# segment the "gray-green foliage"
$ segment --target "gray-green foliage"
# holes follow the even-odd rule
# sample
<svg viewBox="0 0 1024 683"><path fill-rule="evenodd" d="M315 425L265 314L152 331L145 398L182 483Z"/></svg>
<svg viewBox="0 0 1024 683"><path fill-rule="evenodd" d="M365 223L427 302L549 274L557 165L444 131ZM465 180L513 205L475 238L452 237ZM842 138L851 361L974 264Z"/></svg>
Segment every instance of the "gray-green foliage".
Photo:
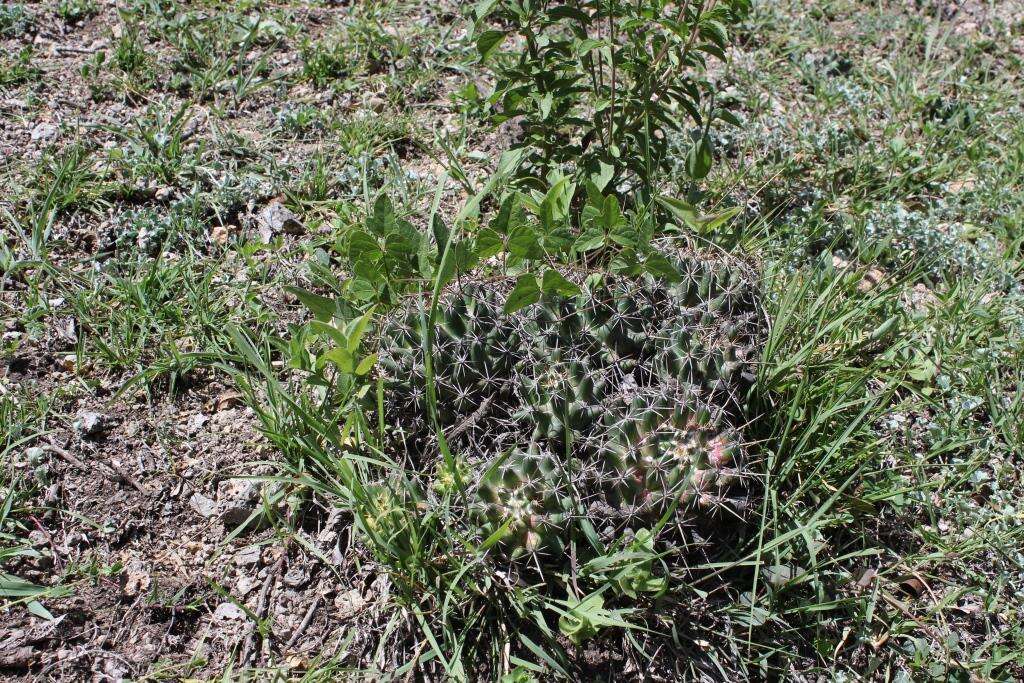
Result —
<svg viewBox="0 0 1024 683"><path fill-rule="evenodd" d="M27 10L23 4L13 3L6 3L0 6L0 37L7 38L13 38L20 37L34 27L35 23L35 17Z"/></svg>
<svg viewBox="0 0 1024 683"><path fill-rule="evenodd" d="M394 437L424 471L438 471L432 486L436 495L464 489L468 497L466 515L482 536L502 535L514 552L531 551L557 558L571 538L584 538L598 548L631 530L657 524L663 516L681 527L693 521L697 510L706 518L732 517L743 505L742 435L735 426L753 353L757 326L753 288L741 268L694 257L676 258L677 281L565 273L565 281L579 292L573 296L547 295L537 303L507 314L505 306L512 279L474 278L445 292L432 346L433 385L437 396L437 422L459 463L439 462L436 432L428 417L427 371L421 345L422 304L415 300L390 318L381 329L380 362L390 403L387 422L398 427Z"/></svg>

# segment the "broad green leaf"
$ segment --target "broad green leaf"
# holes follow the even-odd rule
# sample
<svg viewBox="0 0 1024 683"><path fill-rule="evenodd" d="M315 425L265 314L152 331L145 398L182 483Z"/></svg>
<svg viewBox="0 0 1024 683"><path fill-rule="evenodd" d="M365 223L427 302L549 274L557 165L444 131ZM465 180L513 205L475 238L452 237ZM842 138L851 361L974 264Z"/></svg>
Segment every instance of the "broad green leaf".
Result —
<svg viewBox="0 0 1024 683"><path fill-rule="evenodd" d="M28 602L26 606L29 612L36 616L48 621L52 621L54 618L51 612L49 612L40 602L33 600Z"/></svg>
<svg viewBox="0 0 1024 683"><path fill-rule="evenodd" d="M557 271L553 269L549 269L543 273L541 289L544 293L553 294L558 294L564 296L574 296L580 294L581 290L578 286L568 280Z"/></svg>
<svg viewBox="0 0 1024 683"><path fill-rule="evenodd" d="M351 352L344 348L336 347L323 354L318 360L318 366L328 362L334 363L340 371L350 374L354 371L354 360Z"/></svg>
<svg viewBox="0 0 1024 683"><path fill-rule="evenodd" d="M309 323L310 330L315 334L326 337L332 341L337 345L347 347L348 345L348 339L345 334L331 323L318 320L314 320Z"/></svg>
<svg viewBox="0 0 1024 683"><path fill-rule="evenodd" d="M369 310L357 319L349 323L346 328L346 335L348 339L346 346L350 353L355 353L374 315L375 309L371 307Z"/></svg>
<svg viewBox="0 0 1024 683"><path fill-rule="evenodd" d="M614 175L614 168L612 165L608 164L603 161L599 161L599 171L590 175L590 180L599 191L603 191L611 180Z"/></svg>
<svg viewBox="0 0 1024 683"><path fill-rule="evenodd" d="M539 209L542 227L545 233L552 232L564 222L568 215L572 200L575 193L575 185L569 182L569 177L563 177L551 186L541 202Z"/></svg>
<svg viewBox="0 0 1024 683"><path fill-rule="evenodd" d="M647 255L644 264L645 270L652 275L661 279L673 282L679 281L682 276L678 269L667 257L662 254L654 252Z"/></svg>
<svg viewBox="0 0 1024 683"><path fill-rule="evenodd" d="M525 148L517 148L515 149L507 150L501 154L497 167L496 174L500 179L507 176L516 170L526 156L529 151Z"/></svg>
<svg viewBox="0 0 1024 683"><path fill-rule="evenodd" d="M708 135L703 135L699 141L692 146L687 157L686 164L687 172L692 179L700 180L706 177L710 171L713 161L712 143Z"/></svg>
<svg viewBox="0 0 1024 683"><path fill-rule="evenodd" d="M587 596L567 612L562 614L559 619L559 630L575 644L578 645L597 634L600 624L600 615L603 611L604 603L603 598L599 593Z"/></svg>
<svg viewBox="0 0 1024 683"><path fill-rule="evenodd" d="M567 19L575 21L582 27L589 26L592 21L591 16L577 8L570 5L559 5L549 9L548 14L549 18L555 20L562 20Z"/></svg>
<svg viewBox="0 0 1024 683"><path fill-rule="evenodd" d="M523 258L536 259L541 258L545 255L541 247L539 236L532 228L526 225L515 226L511 232L508 239L508 250L511 255Z"/></svg>
<svg viewBox="0 0 1024 683"><path fill-rule="evenodd" d="M539 301L541 297L541 291L538 285L536 277L531 274L525 274L518 277L516 284L513 290L509 295L504 307L505 313L512 313Z"/></svg>
<svg viewBox="0 0 1024 683"><path fill-rule="evenodd" d="M626 222L622 214L618 199L613 195L609 195L604 201L600 218L601 222L601 226L607 232L611 233Z"/></svg>
<svg viewBox="0 0 1024 683"><path fill-rule="evenodd" d="M910 368L907 373L910 378L920 382L927 382L934 378L938 373L938 369L935 363L926 355L917 353L913 364Z"/></svg>
<svg viewBox="0 0 1024 683"><path fill-rule="evenodd" d="M332 320L335 314L336 306L334 299L329 298L313 293L301 288L292 286L286 286L285 290L298 298L302 304L312 312L316 319L324 322L328 322Z"/></svg>
<svg viewBox="0 0 1024 683"><path fill-rule="evenodd" d="M716 118L737 127L742 127L742 123L738 117L732 112L728 110L721 110L716 110L715 115Z"/></svg>
<svg viewBox="0 0 1024 683"><path fill-rule="evenodd" d="M388 235L385 240L385 256L391 256L400 255L404 257L418 253L420 242L420 237L419 233L414 231L410 233L406 231L400 231L396 230Z"/></svg>
<svg viewBox="0 0 1024 683"><path fill-rule="evenodd" d="M45 589L30 582L10 574L0 572L0 597L12 597L14 598L36 596L42 595L45 591Z"/></svg>
<svg viewBox="0 0 1024 683"><path fill-rule="evenodd" d="M658 202L667 209L668 209L675 219L691 229L700 231L700 222L696 208L684 200L668 197L658 197Z"/></svg>
<svg viewBox="0 0 1024 683"><path fill-rule="evenodd" d="M393 206L389 197L385 194L381 194L376 200L371 213L367 220L367 227L371 232L380 236L384 236L394 231L396 226L395 216Z"/></svg>
<svg viewBox="0 0 1024 683"><path fill-rule="evenodd" d="M365 231L361 230L354 230L346 237L344 253L352 260L360 260L358 259L377 261L384 255L377 238Z"/></svg>
<svg viewBox="0 0 1024 683"><path fill-rule="evenodd" d="M354 373L359 376L366 375L375 365L378 359L378 355L375 353L363 358L357 366Z"/></svg>
<svg viewBox="0 0 1024 683"><path fill-rule="evenodd" d="M483 228L475 238L475 251L478 258L483 259L487 259L500 253L504 248L504 242L499 234L494 230L490 228Z"/></svg>
<svg viewBox="0 0 1024 683"><path fill-rule="evenodd" d="M516 194L510 194L503 199L498 211L488 226L499 235L507 235L510 229L513 211L518 202Z"/></svg>
<svg viewBox="0 0 1024 683"><path fill-rule="evenodd" d="M549 92L541 97L538 101L538 106L539 106L542 119L547 119L550 114L553 103L553 94Z"/></svg>
<svg viewBox="0 0 1024 683"><path fill-rule="evenodd" d="M590 38L576 41L575 48L577 56L582 57L584 56L593 50L601 48L605 44L603 41Z"/></svg>
<svg viewBox="0 0 1024 683"><path fill-rule="evenodd" d="M433 220L431 228L434 236L435 242L439 250L443 250L448 241L451 232L439 214L435 214Z"/></svg>
<svg viewBox="0 0 1024 683"><path fill-rule="evenodd" d="M346 286L349 296L355 301L359 302L372 300L377 296L379 291L372 281L361 277L355 277L347 281Z"/></svg>
<svg viewBox="0 0 1024 683"><path fill-rule="evenodd" d="M486 61L495 51L505 39L505 33L498 30L487 30L480 34L476 40L476 47L482 61Z"/></svg>
<svg viewBox="0 0 1024 683"><path fill-rule="evenodd" d="M599 248L605 245L606 240L605 233L601 229L592 227L581 234L577 239L573 246L576 251L581 253Z"/></svg>
<svg viewBox="0 0 1024 683"><path fill-rule="evenodd" d="M476 18L478 21L488 16L493 10L493 9L498 2L498 0L479 0L474 7L474 11Z"/></svg>
<svg viewBox="0 0 1024 683"><path fill-rule="evenodd" d="M709 234L714 232L728 222L742 211L742 207L737 206L722 211L713 215L702 217L700 220L700 227L699 232L702 234Z"/></svg>

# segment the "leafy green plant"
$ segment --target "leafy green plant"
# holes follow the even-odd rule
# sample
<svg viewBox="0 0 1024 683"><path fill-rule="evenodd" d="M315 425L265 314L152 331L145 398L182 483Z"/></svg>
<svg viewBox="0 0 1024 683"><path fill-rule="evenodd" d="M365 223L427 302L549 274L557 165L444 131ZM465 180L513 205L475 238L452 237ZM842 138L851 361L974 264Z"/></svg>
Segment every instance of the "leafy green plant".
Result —
<svg viewBox="0 0 1024 683"><path fill-rule="evenodd" d="M577 645L597 635L600 629L608 627L618 627L629 628L630 624L623 618L630 613L625 609L606 609L604 599L599 591L575 601L566 601L565 608L558 621L559 629L570 641Z"/></svg>
<svg viewBox="0 0 1024 683"><path fill-rule="evenodd" d="M370 18L360 17L348 23L339 35L315 43L307 41L302 46L303 76L320 87L335 81L363 74L375 74L394 70L394 62L410 54L410 46L402 38L384 30L382 25Z"/></svg>
<svg viewBox="0 0 1024 683"><path fill-rule="evenodd" d="M34 27L36 20L34 15L26 9L25 5L18 3L4 3L0 8L0 37L9 38L20 37Z"/></svg>
<svg viewBox="0 0 1024 683"><path fill-rule="evenodd" d="M142 116L135 119L131 127L104 127L123 142L122 147L112 149L108 154L113 166L121 170L129 184L136 178L153 179L168 185L173 185L180 182L194 171L190 163L196 159L188 145L187 129L189 106L187 102L175 110L158 107L152 107Z"/></svg>
<svg viewBox="0 0 1024 683"><path fill-rule="evenodd" d="M581 569L581 576L602 585L611 585L617 593L635 599L644 594L659 597L667 591L669 583L665 575L655 575L655 562L659 560L659 556L655 549L656 532L642 528L636 531L632 539L625 541L620 549L611 551L589 560Z"/></svg>
<svg viewBox="0 0 1024 683"><path fill-rule="evenodd" d="M529 186L538 187L553 169L571 175L578 183L589 179L600 190L610 187L633 203L649 199L658 174L670 168L666 132L677 131L693 135L686 170L693 180L703 179L712 167L713 151L709 129L716 120L737 123L706 74L708 58L725 59L730 30L749 10L749 0L671 2L667 1L587 0L570 4L535 0L487 0L476 5L477 22L491 27L476 34L476 45L484 63L493 71L497 84L484 103L493 123L515 122L523 132L516 144L529 152L520 177Z"/></svg>
<svg viewBox="0 0 1024 683"><path fill-rule="evenodd" d="M142 93L151 83L154 75L152 59L144 43L145 35L138 23L134 22L127 13L121 13L121 31L112 40L112 51L99 50L89 58L80 66L79 70L90 91L91 97L98 101L111 96L116 92L120 92L125 99L132 100L139 99Z"/></svg>
<svg viewBox="0 0 1024 683"><path fill-rule="evenodd" d="M93 16L98 13L99 8L94 0L61 0L58 6L58 14L66 23L74 23Z"/></svg>
<svg viewBox="0 0 1024 683"><path fill-rule="evenodd" d="M25 46L15 54L6 56L0 62L0 87L8 87L30 82L40 76L42 71L32 63L34 52L33 46Z"/></svg>
<svg viewBox="0 0 1024 683"><path fill-rule="evenodd" d="M270 59L286 30L275 20L261 16L243 16L232 13L219 13L212 16L194 12L185 14L168 26L164 32L167 38L178 50L173 66L172 82L177 89L190 92L200 100L218 99L225 93L231 93L231 108L236 108L249 94L270 83Z"/></svg>
<svg viewBox="0 0 1024 683"><path fill-rule="evenodd" d="M23 558L38 558L40 554L27 539L29 528L21 518L27 516L31 490L31 479L20 476L11 462L12 456L19 451L42 451L37 448L24 448L46 430L46 418L51 406L45 399L30 399L25 395L7 393L0 397L0 603L6 608L21 604L32 614L47 620L54 618L41 601L46 598L67 596L71 592L63 586L40 586L10 573L9 566Z"/></svg>

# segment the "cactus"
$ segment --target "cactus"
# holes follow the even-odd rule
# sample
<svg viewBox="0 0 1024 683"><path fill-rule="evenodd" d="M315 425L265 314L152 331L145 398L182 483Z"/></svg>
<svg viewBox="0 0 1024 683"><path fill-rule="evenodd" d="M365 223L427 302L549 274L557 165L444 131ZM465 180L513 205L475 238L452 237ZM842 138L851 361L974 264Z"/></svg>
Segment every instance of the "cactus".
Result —
<svg viewBox="0 0 1024 683"><path fill-rule="evenodd" d="M433 349L439 424L453 450L467 458L468 521L484 536L503 528L512 554L532 553L556 556L584 521L609 540L626 529L652 524L670 512L681 522L712 515L721 508L732 506L733 493L744 489L742 437L736 426L744 382L748 381L756 324L753 291L740 269L722 263L681 257L675 261L679 277L668 283L649 277L589 276L565 273L581 290L575 297L552 297L510 315L501 311L511 279L473 280L443 292ZM380 331L380 365L388 392L388 423L398 426L395 436L422 472L437 468L437 445L426 412L420 326L424 317L421 302L412 302L389 318Z"/></svg>

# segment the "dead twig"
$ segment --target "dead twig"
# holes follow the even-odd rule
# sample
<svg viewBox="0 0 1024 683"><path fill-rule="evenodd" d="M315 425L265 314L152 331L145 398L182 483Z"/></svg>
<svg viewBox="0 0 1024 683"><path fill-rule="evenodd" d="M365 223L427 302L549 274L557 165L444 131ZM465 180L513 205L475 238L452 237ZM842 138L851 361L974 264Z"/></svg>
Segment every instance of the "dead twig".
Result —
<svg viewBox="0 0 1024 683"><path fill-rule="evenodd" d="M93 47L82 47L66 45L53 45L52 48L55 53L62 54L93 54L109 46L104 40L103 42Z"/></svg>
<svg viewBox="0 0 1024 683"><path fill-rule="evenodd" d="M295 630L289 639L286 644L286 648L290 648L294 646L302 635L307 629L311 623L316 610L319 605L322 597L318 595L311 604L299 625Z"/></svg>
<svg viewBox="0 0 1024 683"><path fill-rule="evenodd" d="M268 573L260 592L256 608L254 612L254 619L243 637L244 641L242 653L238 663L243 666L247 666L253 654L253 648L261 638L259 624L266 619L266 613L269 606L269 597L286 560L290 543L286 543L280 556Z"/></svg>
<svg viewBox="0 0 1024 683"><path fill-rule="evenodd" d="M450 434L445 436L449 440L453 440L472 427L485 415L496 395L492 394L484 398L479 407L470 415L453 429Z"/></svg>
<svg viewBox="0 0 1024 683"><path fill-rule="evenodd" d="M149 495L150 491L130 475L111 464L98 459L94 462L100 465L106 477L118 483L127 483L144 495ZM94 469L68 451L52 443L43 446L44 450L54 454L69 464L85 472L89 472Z"/></svg>

